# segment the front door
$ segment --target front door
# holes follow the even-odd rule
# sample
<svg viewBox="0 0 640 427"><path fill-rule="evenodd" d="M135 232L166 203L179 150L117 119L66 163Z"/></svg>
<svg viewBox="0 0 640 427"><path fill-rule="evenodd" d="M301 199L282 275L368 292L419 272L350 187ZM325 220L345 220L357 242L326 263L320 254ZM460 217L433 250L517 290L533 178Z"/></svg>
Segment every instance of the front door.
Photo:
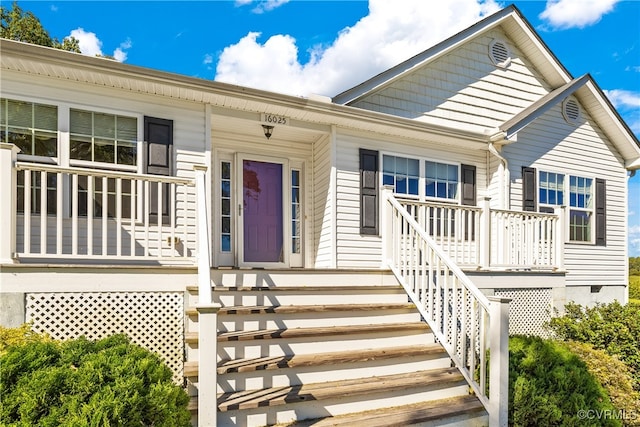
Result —
<svg viewBox="0 0 640 427"><path fill-rule="evenodd" d="M239 159L238 168L241 174L239 178L241 194L239 194L239 215L240 265L267 266L284 265L288 262L287 249L285 244L284 197L286 162L243 157Z"/></svg>

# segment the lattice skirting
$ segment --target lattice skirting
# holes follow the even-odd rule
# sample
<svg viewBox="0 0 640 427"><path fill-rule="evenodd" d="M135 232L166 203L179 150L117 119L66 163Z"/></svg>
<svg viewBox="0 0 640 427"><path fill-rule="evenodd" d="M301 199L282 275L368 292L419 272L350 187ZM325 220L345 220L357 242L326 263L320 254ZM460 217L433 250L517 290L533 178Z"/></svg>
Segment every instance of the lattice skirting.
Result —
<svg viewBox="0 0 640 427"><path fill-rule="evenodd" d="M544 337L548 337L548 332L544 329L543 325L551 319L552 303L552 290L549 288L532 288L530 289L501 289L495 291L495 296L502 297L511 298L509 313L509 334L517 334L534 335Z"/></svg>
<svg viewBox="0 0 640 427"><path fill-rule="evenodd" d="M126 334L133 342L161 356L173 372L176 383L182 383L184 344L184 294L179 292L75 292L71 293L31 293L26 295L26 322L32 322L34 331L45 332L55 339L65 340L84 336L88 339L93 340L120 333Z"/></svg>

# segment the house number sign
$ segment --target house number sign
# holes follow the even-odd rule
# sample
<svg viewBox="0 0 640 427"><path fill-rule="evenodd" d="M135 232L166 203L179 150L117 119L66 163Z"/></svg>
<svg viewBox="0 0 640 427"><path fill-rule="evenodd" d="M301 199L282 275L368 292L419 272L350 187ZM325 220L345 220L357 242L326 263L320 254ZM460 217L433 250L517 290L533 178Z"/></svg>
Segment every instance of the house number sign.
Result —
<svg viewBox="0 0 640 427"><path fill-rule="evenodd" d="M271 114L263 113L261 115L261 121L267 124L272 125L289 125L289 118L284 116L279 116Z"/></svg>

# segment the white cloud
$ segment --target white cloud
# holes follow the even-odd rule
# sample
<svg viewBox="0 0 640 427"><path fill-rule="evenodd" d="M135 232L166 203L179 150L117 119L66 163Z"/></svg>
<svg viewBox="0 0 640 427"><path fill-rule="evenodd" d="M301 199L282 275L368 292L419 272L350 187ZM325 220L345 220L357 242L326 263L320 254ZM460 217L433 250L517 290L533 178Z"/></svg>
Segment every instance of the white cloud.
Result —
<svg viewBox="0 0 640 427"><path fill-rule="evenodd" d="M545 9L538 17L548 22L551 27L559 29L578 28L583 28L596 23L607 13L612 11L615 5L620 0L548 0Z"/></svg>
<svg viewBox="0 0 640 427"><path fill-rule="evenodd" d="M295 38L289 35L274 35L263 43L259 41L260 33L250 32L235 44L225 48L219 58L215 80L290 94L306 96L312 93L332 96L385 70L411 57L469 26L483 17L500 9L495 0L457 0L434 2L419 0L397 1L369 0L369 14L350 27L344 28L329 46L318 46L310 51L310 60L304 64L298 62L298 49ZM349 73L338 72L348 68Z"/></svg>
<svg viewBox="0 0 640 427"><path fill-rule="evenodd" d="M105 55L102 51L102 42L95 33L86 31L82 28L78 28L71 31L70 35L78 40L81 53L88 56ZM127 58L127 52L125 51L132 47L132 43L130 39L127 39L121 43L119 47L115 49L111 55L117 62L124 62Z"/></svg>
<svg viewBox="0 0 640 427"><path fill-rule="evenodd" d="M630 128L636 135L640 135L640 92L636 92L625 90L615 89L613 90L605 90L603 91L608 98L621 115Z"/></svg>
<svg viewBox="0 0 640 427"><path fill-rule="evenodd" d="M82 28L78 28L71 31L70 36L78 39L79 43L80 50L82 54L90 56L102 55L102 43L97 37L95 33L86 31Z"/></svg>
<svg viewBox="0 0 640 427"><path fill-rule="evenodd" d="M615 89L613 90L603 90L613 105L617 108L631 107L632 108L640 108L640 93L626 90Z"/></svg>

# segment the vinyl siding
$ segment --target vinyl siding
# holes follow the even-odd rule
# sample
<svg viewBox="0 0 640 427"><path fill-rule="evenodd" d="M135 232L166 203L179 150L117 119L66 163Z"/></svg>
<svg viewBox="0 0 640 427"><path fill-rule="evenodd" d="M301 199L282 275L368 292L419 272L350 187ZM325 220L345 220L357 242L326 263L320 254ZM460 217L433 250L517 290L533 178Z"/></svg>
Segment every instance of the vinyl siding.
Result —
<svg viewBox="0 0 640 427"><path fill-rule="evenodd" d="M540 75L500 28L496 28L470 41L444 56L424 66L353 104L358 107L414 119L430 123L478 132L496 127L547 93L550 89L544 82ZM511 50L512 63L506 68L495 67L488 54L488 46L494 38L503 39Z"/></svg>
<svg viewBox="0 0 640 427"><path fill-rule="evenodd" d="M484 151L475 151L456 149L450 146L438 145L430 142L427 134L424 141L383 140L370 135L356 134L343 131L337 136L337 189L336 194L337 268L381 268L381 240L379 236L365 236L360 234L360 199L359 149L364 148L387 153L447 162L457 162L476 166L477 194L480 201L485 194L486 170L486 156Z"/></svg>
<svg viewBox="0 0 640 427"><path fill-rule="evenodd" d="M626 286L626 224L627 220L626 207L627 181L622 159L611 143L582 108L582 120L578 126L568 124L562 116L560 103L519 133L517 142L505 147L503 153L509 160L512 184L511 189L511 207L518 210L522 204L522 189L521 166L530 166L540 170L594 178L602 178L606 180L606 246L597 246L589 244L565 243L565 262L567 286L615 285Z"/></svg>
<svg viewBox="0 0 640 427"><path fill-rule="evenodd" d="M314 215L314 259L316 268L330 268L334 266L334 213L334 201L335 187L332 183L333 160L331 138L329 137L314 144L313 161L313 166L314 186L313 193Z"/></svg>

